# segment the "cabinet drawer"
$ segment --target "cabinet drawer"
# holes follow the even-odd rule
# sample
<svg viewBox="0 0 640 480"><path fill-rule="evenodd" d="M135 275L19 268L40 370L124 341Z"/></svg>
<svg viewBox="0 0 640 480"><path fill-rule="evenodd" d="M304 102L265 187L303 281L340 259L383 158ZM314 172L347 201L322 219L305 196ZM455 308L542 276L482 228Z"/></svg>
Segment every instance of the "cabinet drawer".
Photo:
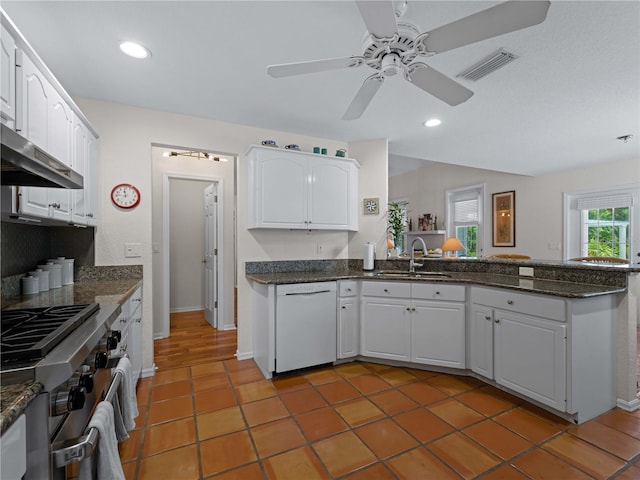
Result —
<svg viewBox="0 0 640 480"><path fill-rule="evenodd" d="M362 283L362 295L365 296L388 297L403 298L411 298L411 283L395 282L386 282L368 281Z"/></svg>
<svg viewBox="0 0 640 480"><path fill-rule="evenodd" d="M563 299L547 296L520 293L504 290L500 291L482 288L472 288L472 302L489 306L503 310L517 312L525 314L564 322L566 319L566 304Z"/></svg>
<svg viewBox="0 0 640 480"><path fill-rule="evenodd" d="M347 280L349 281L339 281L338 283L339 297L352 297L357 295L357 281Z"/></svg>
<svg viewBox="0 0 640 480"><path fill-rule="evenodd" d="M429 299L465 302L465 287L458 285L420 283L412 283L412 299Z"/></svg>

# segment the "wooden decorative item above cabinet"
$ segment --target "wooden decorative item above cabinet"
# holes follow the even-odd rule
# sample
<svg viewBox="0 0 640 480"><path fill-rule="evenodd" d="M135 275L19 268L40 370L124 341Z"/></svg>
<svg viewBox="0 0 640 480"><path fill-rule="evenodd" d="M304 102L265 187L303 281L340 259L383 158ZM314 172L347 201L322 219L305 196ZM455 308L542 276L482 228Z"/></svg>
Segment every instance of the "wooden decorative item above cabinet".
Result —
<svg viewBox="0 0 640 480"><path fill-rule="evenodd" d="M247 181L248 203L247 228L281 229L332 230L358 231L358 172L359 164L353 159L333 157L304 152L252 145L247 152Z"/></svg>

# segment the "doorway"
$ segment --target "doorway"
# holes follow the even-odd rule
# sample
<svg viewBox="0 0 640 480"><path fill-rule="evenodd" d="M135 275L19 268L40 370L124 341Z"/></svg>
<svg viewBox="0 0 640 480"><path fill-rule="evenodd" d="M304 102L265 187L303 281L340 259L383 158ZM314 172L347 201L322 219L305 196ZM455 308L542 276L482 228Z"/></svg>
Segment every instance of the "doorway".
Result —
<svg viewBox="0 0 640 480"><path fill-rule="evenodd" d="M207 322L214 328L219 328L219 319L224 317L224 282L218 281L223 267L223 249L222 221L224 208L223 199L223 180L215 177L205 177L186 174L164 173L162 182L163 214L162 242L164 246L162 258L164 267L162 298L162 318L167 334L171 329L171 313L191 311L204 311Z"/></svg>
<svg viewBox="0 0 640 480"><path fill-rule="evenodd" d="M178 146L152 145L152 273L153 333L154 341L172 336L171 311L175 317L198 308L203 317L208 304L213 308L208 322L220 330L235 330L234 313L234 289L236 285L235 238L236 183L237 159L236 154L214 153L204 154L202 150L190 150ZM190 246L172 255L172 248L181 243L176 237L188 245L184 237L201 242L205 241L204 226L207 217L204 212L205 199L204 190L207 186L214 200L213 207L215 215L208 218L214 222L211 236L213 252L208 256L201 246ZM207 281L213 292L208 303L205 294L208 288L205 284L205 259L213 255L214 259ZM171 213L172 203L174 212L173 217Z"/></svg>

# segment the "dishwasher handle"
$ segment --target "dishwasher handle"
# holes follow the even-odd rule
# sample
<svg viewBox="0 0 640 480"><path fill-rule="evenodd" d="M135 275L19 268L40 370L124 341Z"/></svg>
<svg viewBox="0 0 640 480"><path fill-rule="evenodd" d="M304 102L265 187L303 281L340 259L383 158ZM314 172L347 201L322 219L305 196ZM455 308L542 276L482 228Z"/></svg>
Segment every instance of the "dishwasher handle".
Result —
<svg viewBox="0 0 640 480"><path fill-rule="evenodd" d="M284 296L298 296L303 295L307 296L319 294L324 293L329 293L332 291L330 290L318 290L320 291L304 292L293 292L285 293Z"/></svg>

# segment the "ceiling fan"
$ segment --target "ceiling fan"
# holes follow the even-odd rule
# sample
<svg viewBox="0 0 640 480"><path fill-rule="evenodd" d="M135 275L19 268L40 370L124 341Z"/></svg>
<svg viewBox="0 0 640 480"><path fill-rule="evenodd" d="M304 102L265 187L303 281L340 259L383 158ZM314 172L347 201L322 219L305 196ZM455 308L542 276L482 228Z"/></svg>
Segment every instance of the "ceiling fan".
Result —
<svg viewBox="0 0 640 480"><path fill-rule="evenodd" d="M406 80L428 93L452 106L465 102L473 95L472 91L422 62L413 60L418 56L431 56L480 41L539 24L545 20L550 4L547 0L526 1L514 0L505 2L421 34L417 27L407 22L399 21L406 10L406 1L370 1L355 1L368 31L363 41L363 55L267 66L267 73L275 78L346 68L355 68L364 64L377 71L366 79L343 116L343 120L354 120L361 116L386 78L402 72Z"/></svg>

